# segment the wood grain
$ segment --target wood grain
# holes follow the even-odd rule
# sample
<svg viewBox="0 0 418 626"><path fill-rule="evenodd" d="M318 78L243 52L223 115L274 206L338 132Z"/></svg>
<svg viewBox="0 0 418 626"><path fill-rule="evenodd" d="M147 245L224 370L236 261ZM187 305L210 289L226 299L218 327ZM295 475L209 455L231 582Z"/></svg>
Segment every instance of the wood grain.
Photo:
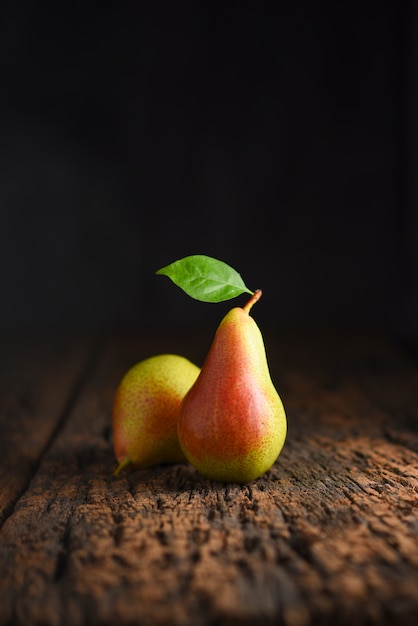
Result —
<svg viewBox="0 0 418 626"><path fill-rule="evenodd" d="M93 352L93 341L76 338L44 336L40 337L0 338L0 454L3 470L0 474L0 523L11 511L16 501L26 487L41 458L43 452L48 446L66 413L83 378L84 373Z"/></svg>
<svg viewBox="0 0 418 626"><path fill-rule="evenodd" d="M136 361L164 350L180 352L200 363L208 337L185 338L126 336L109 338L70 406L65 419L42 456L25 491L0 530L0 624L102 625L119 624L225 625L280 624L303 626L314 624L416 624L418 610L418 369L393 343L372 334L304 333L294 331L285 334L269 333L266 338L271 368L288 413L289 429L286 445L276 464L264 477L245 485L213 483L185 464L126 472L117 480L111 475L115 465L111 443L110 418L113 393L123 372ZM63 406L77 377L63 376L56 406ZM73 371L74 361L62 355L62 367ZM47 396L51 384L37 368ZM37 416L40 404L36 400L31 411ZM13 468L13 454L6 461Z"/></svg>

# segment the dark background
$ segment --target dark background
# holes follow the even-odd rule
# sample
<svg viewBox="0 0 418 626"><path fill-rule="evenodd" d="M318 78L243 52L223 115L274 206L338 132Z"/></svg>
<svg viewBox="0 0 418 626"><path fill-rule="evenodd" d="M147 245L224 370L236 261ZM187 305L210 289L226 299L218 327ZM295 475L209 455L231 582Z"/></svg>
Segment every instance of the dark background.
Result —
<svg viewBox="0 0 418 626"><path fill-rule="evenodd" d="M211 305L193 302L166 278L153 275L156 269L186 255L200 253L221 258L239 271L250 288L264 288L256 317L260 324L357 325L382 326L411 342L418 340L418 221L416 208L417 62L416 28L418 13L412 2L342 3L326 11L320 3L296 2L283 9L279 3L170 3L101 3L96 10L19 0L1 5L0 194L0 323L4 332L37 328L101 328L217 322L231 304Z"/></svg>

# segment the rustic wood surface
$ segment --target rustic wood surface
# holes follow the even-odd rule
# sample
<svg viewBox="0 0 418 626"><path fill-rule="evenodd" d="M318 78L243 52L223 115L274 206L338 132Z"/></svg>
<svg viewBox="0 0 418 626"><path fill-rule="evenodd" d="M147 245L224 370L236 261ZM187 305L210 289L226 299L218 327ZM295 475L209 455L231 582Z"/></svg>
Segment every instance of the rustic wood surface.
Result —
<svg viewBox="0 0 418 626"><path fill-rule="evenodd" d="M137 360L165 351L181 353L200 364L211 340L210 332L182 337L157 333L129 334L98 339L50 338L0 342L0 447L2 470L0 477L0 625L103 625L218 625L284 624L292 626L328 625L417 624L418 614L418 367L394 342L370 333L292 332L267 334L266 341L272 374L287 409L289 430L285 448L268 474L247 485L209 482L186 463L124 472L117 480L111 475L116 465L112 450L110 420L113 395L123 373Z"/></svg>

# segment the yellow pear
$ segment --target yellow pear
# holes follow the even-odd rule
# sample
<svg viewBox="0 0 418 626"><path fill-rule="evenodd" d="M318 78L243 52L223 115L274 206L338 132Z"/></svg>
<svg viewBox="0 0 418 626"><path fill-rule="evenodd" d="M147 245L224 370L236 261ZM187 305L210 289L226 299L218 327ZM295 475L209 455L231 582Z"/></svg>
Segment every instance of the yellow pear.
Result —
<svg viewBox="0 0 418 626"><path fill-rule="evenodd" d="M249 314L251 307L262 296L259 289L243 308L236 307L228 312L218 327L210 349L197 380L185 396L181 405L177 427L180 444L185 456L196 469L211 479L227 482L247 482L259 477L273 465L282 449L286 437L287 425L285 411L281 400L271 380L262 335L254 320Z"/></svg>
<svg viewBox="0 0 418 626"><path fill-rule="evenodd" d="M134 365L123 377L117 389L114 400L112 419L113 443L115 456L119 464L115 472L116 476L126 466L131 464L139 468L145 468L156 464L186 461L179 445L176 428L180 404L185 394L195 381L200 371L197 366L184 357L171 354L163 354L148 358Z"/></svg>

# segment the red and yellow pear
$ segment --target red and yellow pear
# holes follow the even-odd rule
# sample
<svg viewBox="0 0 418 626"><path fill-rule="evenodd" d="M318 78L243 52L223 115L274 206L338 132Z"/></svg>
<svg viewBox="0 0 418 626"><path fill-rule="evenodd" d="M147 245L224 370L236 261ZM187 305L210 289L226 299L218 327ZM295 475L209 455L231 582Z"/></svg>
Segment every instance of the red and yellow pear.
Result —
<svg viewBox="0 0 418 626"><path fill-rule="evenodd" d="M172 354L162 354L145 359L129 369L122 379L115 394L112 418L113 444L115 456L119 464L115 472L116 477L125 466L130 465L140 468L146 468L156 464L180 462L186 460L178 442L177 433L177 421L181 401L196 379L200 371L197 366L184 357Z"/></svg>
<svg viewBox="0 0 418 626"><path fill-rule="evenodd" d="M249 314L251 308L262 294L258 289L243 308L235 307L228 312L219 325L212 344L199 375L181 403L177 426L178 438L185 456L198 471L212 479L224 482L248 482L262 475L274 464L285 442L287 425L284 407L271 379L262 335L255 321Z"/></svg>

